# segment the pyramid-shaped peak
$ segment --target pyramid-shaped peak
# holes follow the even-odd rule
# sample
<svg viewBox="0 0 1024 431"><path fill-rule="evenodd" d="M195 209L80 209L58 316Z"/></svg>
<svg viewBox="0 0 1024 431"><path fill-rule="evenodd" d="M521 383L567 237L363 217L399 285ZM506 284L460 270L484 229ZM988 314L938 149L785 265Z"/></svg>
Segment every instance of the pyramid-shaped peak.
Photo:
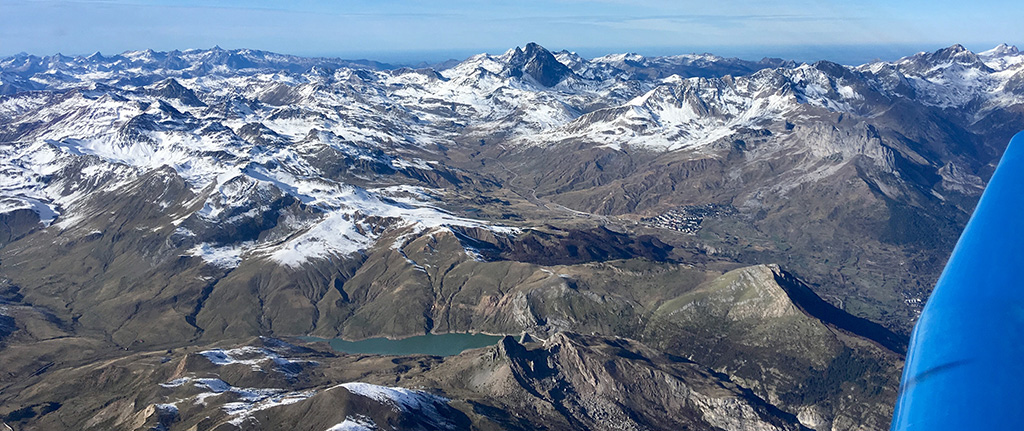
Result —
<svg viewBox="0 0 1024 431"><path fill-rule="evenodd" d="M519 57L520 58L528 58L536 56L553 55L551 52L536 42L530 42L522 47L518 46L505 52L502 56L507 60Z"/></svg>
<svg viewBox="0 0 1024 431"><path fill-rule="evenodd" d="M192 90L182 85L175 78L168 78L156 84L149 92L153 95L165 99L175 99L187 106L206 106Z"/></svg>
<svg viewBox="0 0 1024 431"><path fill-rule="evenodd" d="M540 45L534 42L528 42L524 48L524 52L529 53L535 53L544 52L551 53Z"/></svg>
<svg viewBox="0 0 1024 431"><path fill-rule="evenodd" d="M157 88L170 89L185 89L176 78L170 77L159 82L156 86Z"/></svg>
<svg viewBox="0 0 1024 431"><path fill-rule="evenodd" d="M536 43L530 42L522 50L518 47L508 53L505 59L507 63L507 75L514 77L531 76L540 84L549 87L554 86L573 73L569 67L559 61L552 53Z"/></svg>

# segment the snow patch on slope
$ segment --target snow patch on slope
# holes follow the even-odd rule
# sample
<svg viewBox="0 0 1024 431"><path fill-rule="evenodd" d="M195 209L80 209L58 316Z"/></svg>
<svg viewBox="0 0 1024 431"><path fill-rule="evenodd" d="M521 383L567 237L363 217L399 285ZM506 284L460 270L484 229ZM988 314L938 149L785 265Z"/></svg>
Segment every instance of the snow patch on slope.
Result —
<svg viewBox="0 0 1024 431"><path fill-rule="evenodd" d="M45 203L36 199L22 196L15 197L0 197L0 214L5 213L9 213L17 210L26 209L31 210L39 216L40 222L45 226L49 226L60 214L55 207L50 204Z"/></svg>
<svg viewBox="0 0 1024 431"><path fill-rule="evenodd" d="M303 365L316 365L316 362L308 361L301 361L283 357L279 354L267 348L247 346L231 349L214 349L198 352L215 365L221 366L235 364L249 365L253 371L263 371L262 365L268 363L274 364L275 370L283 374L291 376L296 375Z"/></svg>
<svg viewBox="0 0 1024 431"><path fill-rule="evenodd" d="M447 404L450 400L446 398L420 391L397 387L388 387L359 382L352 382L339 385L354 394L363 396L393 407L396 411L409 412L419 412L433 418L440 418L441 416L436 409L437 404Z"/></svg>
<svg viewBox="0 0 1024 431"><path fill-rule="evenodd" d="M189 382L193 382L194 387L208 390L192 397L194 405L207 405L209 401L225 394L232 394L239 400L225 403L221 407L224 412L233 417L228 423L238 426L254 413L262 410L296 403L304 400L314 395L317 391L288 391L284 389L268 388L242 388L233 386L218 378L197 378L185 377L159 385L165 388L175 388L180 387Z"/></svg>
<svg viewBox="0 0 1024 431"><path fill-rule="evenodd" d="M190 255L202 258L205 261L213 265L224 268L234 268L238 266L242 260L243 246L223 246L219 247L206 243L200 243L188 251Z"/></svg>
<svg viewBox="0 0 1024 431"><path fill-rule="evenodd" d="M359 416L354 417L348 416L344 421L329 428L325 431L373 431L379 429L374 422L368 418Z"/></svg>

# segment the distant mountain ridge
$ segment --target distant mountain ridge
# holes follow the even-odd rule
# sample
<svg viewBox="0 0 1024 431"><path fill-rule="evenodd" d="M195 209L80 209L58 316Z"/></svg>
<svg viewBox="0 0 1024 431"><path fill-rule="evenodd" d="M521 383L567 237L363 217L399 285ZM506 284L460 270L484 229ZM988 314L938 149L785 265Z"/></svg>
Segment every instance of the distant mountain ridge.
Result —
<svg viewBox="0 0 1024 431"><path fill-rule="evenodd" d="M3 142L14 143L5 159L14 180L7 197L49 203L51 212L63 215L72 204L59 192L45 189L54 161L72 155L89 155L144 171L167 165L198 191L234 175L266 185L330 213L351 200L323 192L325 185L302 185L299 180L316 184L332 163L323 151L328 150L377 176L403 172L411 179L437 175L450 185L458 175L434 163L453 145L499 140L512 154L581 144L595 149L684 152L706 156L735 149L737 135L780 127L785 134L819 134L817 123L793 126L792 117L853 116L866 123L890 116L895 105L902 115L943 116L969 127L1016 110L1024 98L1016 90L1024 80L1024 58L1016 48L1004 45L976 55L959 45L889 63L879 62L852 68L824 61L806 65L768 59L755 63L706 55L647 58L633 54L612 55L586 60L567 52L554 54L534 43L495 56L480 54L446 70L374 70L374 65L246 50L133 51L114 56L64 57L15 56L0 60L7 95L0 104ZM977 177L999 150L980 146L967 153L932 142L886 145L876 126L866 124L848 132L862 137L815 138L813 145L770 149L845 160L863 156L883 172L900 172L903 161L943 167L928 175L942 177L941 188L972 192ZM832 165L820 165L787 179L787 188L828 176ZM46 160L46 165L30 166L33 159ZM900 139L919 140L905 131ZM344 181L329 186L345 190ZM572 183L558 187L576 189Z"/></svg>
<svg viewBox="0 0 1024 431"><path fill-rule="evenodd" d="M72 75L90 72L107 72L118 69L137 68L154 71L164 70L163 75L184 78L210 73L231 73L251 69L296 73L344 68L375 70L379 71L400 69L409 67L370 60L348 60L337 58L296 56L257 50L241 49L226 50L216 47L209 49L196 49L161 52L150 50L132 51L106 56L98 52L87 56L67 56L60 54L40 56L21 53L0 59L0 68L7 77L0 86L0 94L11 94L16 91L39 90L47 88L47 80L42 79L31 81L31 77L38 74L73 79ZM727 69L727 73L747 73L761 64L768 66L780 66L788 63L777 59L765 59L758 63L706 55L700 56L644 57L633 54L625 56L635 60L618 64L620 70L634 69L648 73L663 74L666 70L683 75L690 73L707 73L717 64ZM550 61L554 54L534 43L528 43L523 55L534 56L541 53L549 67L561 67ZM416 68L433 68L444 70L458 64L455 59L435 64L420 63ZM596 58L595 61L613 64L615 55ZM563 57L568 55L583 59L567 51L557 54ZM526 65L526 59L517 58L516 61ZM49 85L62 85L56 80Z"/></svg>

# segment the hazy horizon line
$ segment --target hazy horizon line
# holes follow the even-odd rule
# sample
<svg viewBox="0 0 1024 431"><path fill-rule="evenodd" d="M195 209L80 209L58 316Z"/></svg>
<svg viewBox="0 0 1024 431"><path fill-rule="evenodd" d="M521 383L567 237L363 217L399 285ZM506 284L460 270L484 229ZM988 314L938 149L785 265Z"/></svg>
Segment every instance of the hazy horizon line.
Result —
<svg viewBox="0 0 1024 431"><path fill-rule="evenodd" d="M851 65L863 64L878 60L892 61L922 52L929 52L955 45L930 42L917 43L877 44L767 45L733 45L618 47L582 47L564 48L541 45L552 52L567 51L574 52L586 59L615 54L633 53L652 57L694 54L710 54L722 57L756 61L766 58L776 58L810 63L821 60ZM325 58L352 61L370 61L395 66L403 66L440 63L453 60L461 61L478 54L500 54L516 47L482 49L464 48L442 49L414 49L410 50L390 49L358 51L348 50L331 52L325 51L314 51L304 52L300 49L290 52L252 47L233 47L223 48L218 44L210 47L198 47L163 49L149 48L159 52L198 50L207 50L219 47L226 50L246 49L307 58ZM33 55L42 57L60 54L72 57L85 57L102 51L98 50L87 53L65 54L59 51L51 54L40 54L21 51L10 53L0 53L0 58L7 58L21 54ZM978 52L993 48L1002 43L1015 44L1008 42L959 43L972 51ZM124 50L111 55L118 55L126 52L143 51L147 48Z"/></svg>

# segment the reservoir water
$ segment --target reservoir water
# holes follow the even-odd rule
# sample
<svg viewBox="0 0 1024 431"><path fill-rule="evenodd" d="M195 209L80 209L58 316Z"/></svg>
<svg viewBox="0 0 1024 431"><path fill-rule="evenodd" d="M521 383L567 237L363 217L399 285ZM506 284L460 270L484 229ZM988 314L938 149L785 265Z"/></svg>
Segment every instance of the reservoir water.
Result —
<svg viewBox="0 0 1024 431"><path fill-rule="evenodd" d="M401 339L374 338L357 341L348 341L340 339L325 339L313 337L299 337L308 341L327 341L333 350L344 353L357 354L402 355L413 355L420 354L442 356L456 355L466 350L495 345L503 337L483 334L451 333L447 334L428 334Z"/></svg>

